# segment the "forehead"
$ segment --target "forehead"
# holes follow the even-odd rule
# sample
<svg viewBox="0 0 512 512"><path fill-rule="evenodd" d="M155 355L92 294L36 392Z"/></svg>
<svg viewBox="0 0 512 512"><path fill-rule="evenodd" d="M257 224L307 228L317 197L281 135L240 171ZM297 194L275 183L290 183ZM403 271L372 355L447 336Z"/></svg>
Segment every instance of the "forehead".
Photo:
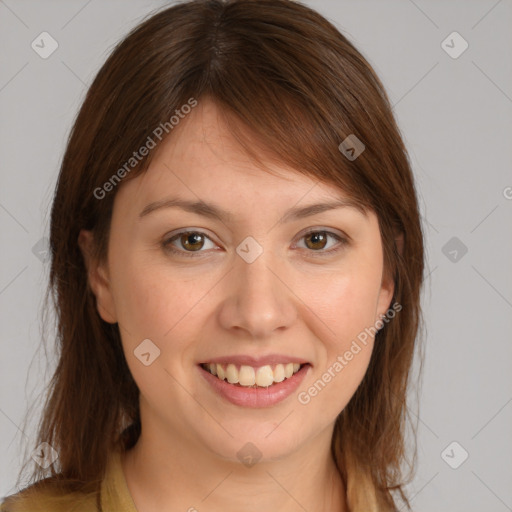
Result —
<svg viewBox="0 0 512 512"><path fill-rule="evenodd" d="M348 197L338 186L319 181L313 174L309 176L286 165L266 158L264 152L257 154L265 163L263 168L250 158L234 137L217 105L209 99L204 99L185 117L169 136L157 145L150 165L146 172L126 184L124 195L128 192L134 193L142 201L148 201L172 192L178 191L188 197L194 196L199 200L214 196L229 199L234 202L238 198L254 201L265 198L277 204L291 201L295 202L304 197L310 200L329 200Z"/></svg>
<svg viewBox="0 0 512 512"><path fill-rule="evenodd" d="M267 180L271 173L282 181L288 181L292 184L297 181L297 171L281 164L275 165L267 164L264 169L258 167L236 140L222 112L217 105L209 99L205 99L193 110L160 146L148 171L154 171L156 167L170 167L174 172L179 168L185 168L193 174L191 181L228 179L229 175L236 174L243 177L249 175ZM303 177L306 183L315 183L314 178ZM263 160L269 160L263 153L258 155ZM242 126L238 123L236 128L241 130ZM255 137L253 137L255 149L257 144Z"/></svg>

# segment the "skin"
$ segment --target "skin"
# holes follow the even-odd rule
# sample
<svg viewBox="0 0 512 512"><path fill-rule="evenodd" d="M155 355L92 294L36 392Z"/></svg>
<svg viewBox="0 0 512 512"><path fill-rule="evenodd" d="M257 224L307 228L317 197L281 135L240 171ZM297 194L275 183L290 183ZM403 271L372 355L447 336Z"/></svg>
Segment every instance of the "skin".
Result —
<svg viewBox="0 0 512 512"><path fill-rule="evenodd" d="M262 171L247 157L233 139L213 103L205 99L172 131L172 136L161 143L147 172L120 185L115 197L107 260L95 263L89 256L93 234L82 230L78 241L86 258L90 283L97 300L98 312L105 321L119 324L128 365L140 391L142 434L135 447L123 455L123 468L129 489L139 512L168 510L233 511L259 512L263 510L298 511L347 510L343 485L329 450L335 419L352 397L367 370L374 340L370 337L367 344L306 406L298 402L297 395L308 388L349 349L354 338L388 311L393 293L392 281L384 277L382 244L376 215L349 206L278 224L287 209L347 197L336 187L323 184L284 166L268 165L273 174ZM219 356L238 354L263 355L271 353L288 354L304 358L312 365L297 392L273 407L253 409L234 405L217 395L206 381L198 376L197 364ZM172 197L207 201L234 214L223 222L176 208L161 208L139 219L139 214L149 203ZM190 250L195 258L172 254L161 245L178 231L194 229L207 234ZM249 265L234 250L249 235L263 247L263 253ZM160 356L146 367L133 353L143 339L149 339L160 348ZM236 454L249 441L263 454L258 463L249 468L240 463ZM324 243L304 234L309 227L347 237L348 243L342 245L330 235ZM171 245L182 254L188 250L177 237ZM340 247L339 251L328 254L328 249Z"/></svg>

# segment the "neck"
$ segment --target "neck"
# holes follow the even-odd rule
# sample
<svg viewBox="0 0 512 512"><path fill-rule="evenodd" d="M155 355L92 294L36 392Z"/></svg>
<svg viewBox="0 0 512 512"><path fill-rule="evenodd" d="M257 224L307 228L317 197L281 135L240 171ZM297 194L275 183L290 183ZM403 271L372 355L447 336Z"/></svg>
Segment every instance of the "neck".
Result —
<svg viewBox="0 0 512 512"><path fill-rule="evenodd" d="M250 467L231 460L226 460L193 443L161 442L162 436L152 436L150 432L144 430L135 446L123 455L122 461L123 469L129 490L139 512L149 512L167 510L199 511L206 508L212 512L229 512L233 511L257 512L268 509L290 512L302 509L311 512L322 512L326 510L347 512L343 482L330 453L330 432L325 432L309 446L303 447L281 459L269 461L263 459Z"/></svg>

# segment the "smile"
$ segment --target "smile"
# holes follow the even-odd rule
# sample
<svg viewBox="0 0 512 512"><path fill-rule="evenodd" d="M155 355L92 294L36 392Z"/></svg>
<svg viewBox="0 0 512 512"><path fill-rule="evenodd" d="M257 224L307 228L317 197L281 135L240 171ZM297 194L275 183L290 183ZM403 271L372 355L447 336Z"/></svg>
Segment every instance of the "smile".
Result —
<svg viewBox="0 0 512 512"><path fill-rule="evenodd" d="M287 362L289 363L281 363L274 365L267 365L256 367L245 365L237 365L233 363L224 364L212 363L204 363L200 366L212 375L223 381L226 381L231 384L243 387L268 387L276 383L279 383L290 378L300 370L302 365L298 363Z"/></svg>
<svg viewBox="0 0 512 512"><path fill-rule="evenodd" d="M274 354L258 358L247 356L230 356L214 359L197 365L198 370L208 388L224 400L238 406L252 408L265 408L275 406L295 393L300 384L312 369L312 364L302 359L290 356Z"/></svg>

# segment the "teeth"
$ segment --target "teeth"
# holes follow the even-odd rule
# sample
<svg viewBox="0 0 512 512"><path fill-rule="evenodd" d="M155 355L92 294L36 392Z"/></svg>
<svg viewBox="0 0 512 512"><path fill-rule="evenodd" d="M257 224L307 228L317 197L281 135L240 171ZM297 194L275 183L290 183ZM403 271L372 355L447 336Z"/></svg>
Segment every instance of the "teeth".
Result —
<svg viewBox="0 0 512 512"><path fill-rule="evenodd" d="M229 383L234 384L238 383L239 380L238 373L236 366L233 364L228 364L227 368L226 369L226 376Z"/></svg>
<svg viewBox="0 0 512 512"><path fill-rule="evenodd" d="M273 377L275 382L281 382L286 378L284 366L282 364L278 364L274 369L273 373Z"/></svg>
<svg viewBox="0 0 512 512"><path fill-rule="evenodd" d="M274 380L273 369L267 365L262 367L258 368L256 375L256 385L263 387L267 387L273 384Z"/></svg>
<svg viewBox="0 0 512 512"><path fill-rule="evenodd" d="M239 373L239 381L240 385L245 386L251 386L255 384L257 380L255 373L254 368L247 366L241 366Z"/></svg>
<svg viewBox="0 0 512 512"><path fill-rule="evenodd" d="M300 369L300 364L296 363L277 364L273 369L269 364L258 368L254 368L250 366L241 365L239 370L236 365L231 363L224 367L222 364L208 363L210 364L202 364L203 368L222 380L227 380L229 383L247 387L268 387L275 383L282 382L285 378L289 378Z"/></svg>

